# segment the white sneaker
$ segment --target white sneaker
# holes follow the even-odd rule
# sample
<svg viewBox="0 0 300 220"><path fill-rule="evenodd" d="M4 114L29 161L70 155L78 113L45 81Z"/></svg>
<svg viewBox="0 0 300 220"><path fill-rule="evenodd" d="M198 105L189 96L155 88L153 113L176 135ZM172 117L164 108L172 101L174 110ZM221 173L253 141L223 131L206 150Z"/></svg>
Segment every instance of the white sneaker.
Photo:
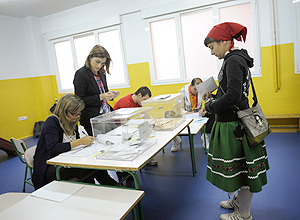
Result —
<svg viewBox="0 0 300 220"><path fill-rule="evenodd" d="M174 152L178 151L179 147L180 147L180 143L182 142L181 138L179 136L175 136L177 137L173 138L172 143L171 151Z"/></svg>
<svg viewBox="0 0 300 220"><path fill-rule="evenodd" d="M151 158L149 162L146 164L149 166L154 166L158 165L158 162L153 158Z"/></svg>
<svg viewBox="0 0 300 220"><path fill-rule="evenodd" d="M175 136L177 137L173 138L173 141L177 144L179 145L182 141L180 137L179 136Z"/></svg>
<svg viewBox="0 0 300 220"><path fill-rule="evenodd" d="M238 209L237 208L234 212L227 214L223 214L220 216L221 220L253 220L253 218L251 214L250 215L248 218L243 218L240 213Z"/></svg>
<svg viewBox="0 0 300 220"><path fill-rule="evenodd" d="M226 209L235 209L239 208L239 203L237 199L237 196L235 195L234 194L233 199L229 200L223 201L220 202L220 206Z"/></svg>
<svg viewBox="0 0 300 220"><path fill-rule="evenodd" d="M174 142L171 148L171 152L175 152L178 151L179 147L179 144L176 144Z"/></svg>
<svg viewBox="0 0 300 220"><path fill-rule="evenodd" d="M205 134L206 140L206 149L209 149L209 137L207 133ZM203 133L201 136L201 140L203 144L203 148L205 148L204 135Z"/></svg>

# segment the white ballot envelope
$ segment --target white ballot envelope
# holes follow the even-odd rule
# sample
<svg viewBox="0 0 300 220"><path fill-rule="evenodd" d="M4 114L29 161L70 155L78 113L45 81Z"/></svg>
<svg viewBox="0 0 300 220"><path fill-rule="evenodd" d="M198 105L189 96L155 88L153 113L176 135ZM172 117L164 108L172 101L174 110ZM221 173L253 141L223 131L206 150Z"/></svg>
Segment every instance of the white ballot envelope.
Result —
<svg viewBox="0 0 300 220"><path fill-rule="evenodd" d="M209 78L203 82L197 85L196 86L196 87L198 91L198 92L201 96L201 98L203 94L209 91L211 91L212 92L218 88L213 77L211 77Z"/></svg>

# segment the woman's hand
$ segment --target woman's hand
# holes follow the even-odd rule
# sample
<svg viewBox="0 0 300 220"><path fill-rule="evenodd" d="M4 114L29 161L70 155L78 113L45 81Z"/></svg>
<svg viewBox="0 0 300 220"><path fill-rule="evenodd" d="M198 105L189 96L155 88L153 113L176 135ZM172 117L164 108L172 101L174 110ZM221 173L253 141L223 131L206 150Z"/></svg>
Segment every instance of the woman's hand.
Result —
<svg viewBox="0 0 300 220"><path fill-rule="evenodd" d="M204 100L208 98L211 98L212 96L211 91L207 91L209 92L204 93L202 97L203 101Z"/></svg>
<svg viewBox="0 0 300 220"><path fill-rule="evenodd" d="M203 107L199 112L199 116L203 117L207 112L205 109L205 107Z"/></svg>
<svg viewBox="0 0 300 220"><path fill-rule="evenodd" d="M120 95L120 91L116 91L112 90L108 92L114 93L113 94L114 97L112 98L116 98Z"/></svg>
<svg viewBox="0 0 300 220"><path fill-rule="evenodd" d="M93 137L89 136L85 136L85 137L79 139L81 143L81 145L91 145L92 144L94 140Z"/></svg>
<svg viewBox="0 0 300 220"><path fill-rule="evenodd" d="M70 141L71 149L80 145L90 145L92 144L94 140L92 136L85 136L85 137L78 139L75 140L71 142Z"/></svg>
<svg viewBox="0 0 300 220"><path fill-rule="evenodd" d="M118 91L109 91L109 92L101 94L100 95L101 100L111 100L119 96L120 94L120 92Z"/></svg>

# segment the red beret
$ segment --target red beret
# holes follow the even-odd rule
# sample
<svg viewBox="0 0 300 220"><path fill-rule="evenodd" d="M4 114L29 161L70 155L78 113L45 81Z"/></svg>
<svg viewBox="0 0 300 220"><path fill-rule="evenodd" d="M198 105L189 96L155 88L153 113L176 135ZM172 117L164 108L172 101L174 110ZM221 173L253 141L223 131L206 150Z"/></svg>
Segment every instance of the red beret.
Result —
<svg viewBox="0 0 300 220"><path fill-rule="evenodd" d="M241 36L242 36L244 42L245 42L247 33L247 28L237 23L231 22L225 22L214 26L210 31L207 36L213 39L223 41L233 40L233 38L234 38L239 41L242 41Z"/></svg>

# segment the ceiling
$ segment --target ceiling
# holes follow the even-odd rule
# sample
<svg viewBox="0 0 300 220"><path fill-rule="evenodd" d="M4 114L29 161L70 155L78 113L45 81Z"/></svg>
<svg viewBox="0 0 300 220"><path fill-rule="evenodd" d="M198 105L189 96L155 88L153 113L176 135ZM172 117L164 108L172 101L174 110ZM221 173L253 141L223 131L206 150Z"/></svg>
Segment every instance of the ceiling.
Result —
<svg viewBox="0 0 300 220"><path fill-rule="evenodd" d="M99 1L101 0L0 0L0 15L10 16L14 17L23 18L28 16L41 17L65 10L79 6L93 2Z"/></svg>

